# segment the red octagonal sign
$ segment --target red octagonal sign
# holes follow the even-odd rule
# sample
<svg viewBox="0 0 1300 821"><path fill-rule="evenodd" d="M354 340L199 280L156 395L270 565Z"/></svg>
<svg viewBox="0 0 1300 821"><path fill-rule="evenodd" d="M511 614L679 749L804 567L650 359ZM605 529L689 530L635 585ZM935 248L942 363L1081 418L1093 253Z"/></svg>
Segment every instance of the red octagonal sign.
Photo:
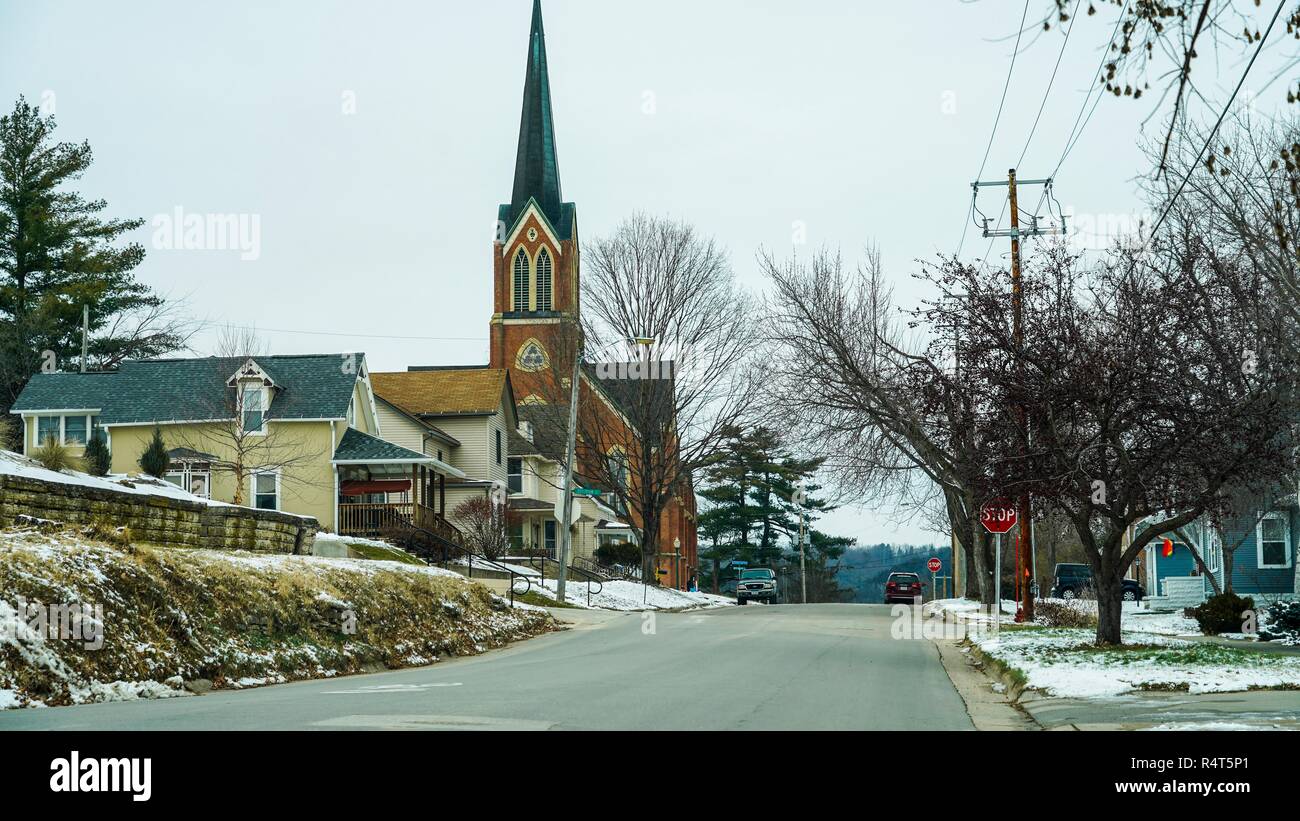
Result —
<svg viewBox="0 0 1300 821"><path fill-rule="evenodd" d="M1005 533L1011 530L1017 523L1017 513L1015 507L1009 500L999 499L988 503L981 509L981 523L988 532L995 533Z"/></svg>
<svg viewBox="0 0 1300 821"><path fill-rule="evenodd" d="M940 559L936 558L932 558L928 560L927 566L931 573L938 573L942 568L942 563Z"/></svg>

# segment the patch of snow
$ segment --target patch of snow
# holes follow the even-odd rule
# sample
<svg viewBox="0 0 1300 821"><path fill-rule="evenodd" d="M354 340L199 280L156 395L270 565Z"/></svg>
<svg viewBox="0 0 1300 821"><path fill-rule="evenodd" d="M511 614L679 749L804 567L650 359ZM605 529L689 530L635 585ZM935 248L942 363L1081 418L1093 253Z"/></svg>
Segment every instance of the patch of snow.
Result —
<svg viewBox="0 0 1300 821"><path fill-rule="evenodd" d="M584 608L630 611L709 608L735 606L735 600L730 597L698 592L690 592L620 580L604 582L599 593L594 583L588 606L588 586L585 580L568 579L566 586L565 602ZM534 579L533 585L540 593L552 599L556 598L556 581L550 577L543 582Z"/></svg>
<svg viewBox="0 0 1300 821"><path fill-rule="evenodd" d="M1169 649L1176 652L1162 653L1158 660L1148 651L1119 648L1103 649L1092 646L1094 631L1074 629L1009 630L976 642L983 652L1026 674L1026 686L1059 697L1090 698L1116 696L1149 687L1185 687L1189 693L1232 692L1260 688L1300 686L1300 657L1263 654L1250 655L1248 664L1235 655L1230 662L1216 663L1190 657L1184 662L1179 660L1177 650L1204 647L1198 643L1150 633L1130 633L1124 637L1129 643Z"/></svg>

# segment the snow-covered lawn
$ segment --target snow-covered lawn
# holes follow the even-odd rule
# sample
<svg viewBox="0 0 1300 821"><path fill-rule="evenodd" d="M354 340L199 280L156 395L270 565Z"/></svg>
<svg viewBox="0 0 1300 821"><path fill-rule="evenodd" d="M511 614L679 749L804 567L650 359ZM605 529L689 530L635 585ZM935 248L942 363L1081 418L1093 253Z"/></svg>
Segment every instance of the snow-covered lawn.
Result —
<svg viewBox="0 0 1300 821"><path fill-rule="evenodd" d="M1125 647L1101 648L1094 646L1095 633L1088 629L1028 628L1003 631L974 641L982 652L1025 675L1025 686L1053 696L1087 698L1119 695L1138 690L1176 690L1194 693L1240 691L1255 688L1300 688L1300 656L1271 654L1201 642L1194 642L1157 634L1125 631Z"/></svg>
<svg viewBox="0 0 1300 821"><path fill-rule="evenodd" d="M940 599L926 602L923 607L923 614L927 617L942 617L962 623L985 625L991 625L995 620L991 607L985 608L980 602L962 598ZM1001 603L1000 624L1013 624L1016 607L1014 602L1004 600Z"/></svg>
<svg viewBox="0 0 1300 821"><path fill-rule="evenodd" d="M709 608L735 606L734 598L699 592L687 592L663 587L645 586L639 583L619 580L603 582L603 588L599 593L593 592L598 588L593 583L590 599L590 608L627 611ZM566 585L565 602L584 608L588 606L588 586L585 580L568 579ZM556 581L550 577L546 579L543 586L539 579L534 578L532 582L534 590L552 599L556 599Z"/></svg>

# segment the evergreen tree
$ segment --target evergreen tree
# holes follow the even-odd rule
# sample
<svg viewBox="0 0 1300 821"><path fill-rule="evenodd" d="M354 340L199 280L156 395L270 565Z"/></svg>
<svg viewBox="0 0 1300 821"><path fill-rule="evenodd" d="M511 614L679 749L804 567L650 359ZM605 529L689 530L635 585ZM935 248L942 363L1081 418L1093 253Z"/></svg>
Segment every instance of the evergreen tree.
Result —
<svg viewBox="0 0 1300 821"><path fill-rule="evenodd" d="M106 476L111 468L111 455L108 448L105 434L101 431L96 431L90 438L86 446L83 459L85 463L87 472L96 476Z"/></svg>
<svg viewBox="0 0 1300 821"><path fill-rule="evenodd" d="M50 362L42 352L52 351L59 369L80 357L83 306L89 306L90 354L97 366L111 365L127 357L157 356L183 347L188 333L175 322L162 298L134 278L133 272L145 256L139 243L115 244L122 236L144 224L142 219L103 219L100 214L108 207L104 199L88 200L66 186L83 175L93 161L90 145L54 142L55 121L19 97L12 113L0 118L0 413L6 412L31 375Z"/></svg>
<svg viewBox="0 0 1300 821"><path fill-rule="evenodd" d="M165 475L170 465L170 459L160 429L155 427L150 442L138 460L141 468L148 475L161 478Z"/></svg>

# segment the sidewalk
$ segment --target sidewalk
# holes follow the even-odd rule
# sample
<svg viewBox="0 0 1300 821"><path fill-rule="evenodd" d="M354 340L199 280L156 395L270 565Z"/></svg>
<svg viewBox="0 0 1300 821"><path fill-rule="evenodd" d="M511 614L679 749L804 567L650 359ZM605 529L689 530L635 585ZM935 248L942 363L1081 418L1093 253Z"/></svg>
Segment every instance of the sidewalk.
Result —
<svg viewBox="0 0 1300 821"><path fill-rule="evenodd" d="M1018 705L1046 730L1300 730L1300 692L1279 690L1193 694L1183 693L1141 693L1097 699L1052 698L1031 692L1023 693Z"/></svg>

